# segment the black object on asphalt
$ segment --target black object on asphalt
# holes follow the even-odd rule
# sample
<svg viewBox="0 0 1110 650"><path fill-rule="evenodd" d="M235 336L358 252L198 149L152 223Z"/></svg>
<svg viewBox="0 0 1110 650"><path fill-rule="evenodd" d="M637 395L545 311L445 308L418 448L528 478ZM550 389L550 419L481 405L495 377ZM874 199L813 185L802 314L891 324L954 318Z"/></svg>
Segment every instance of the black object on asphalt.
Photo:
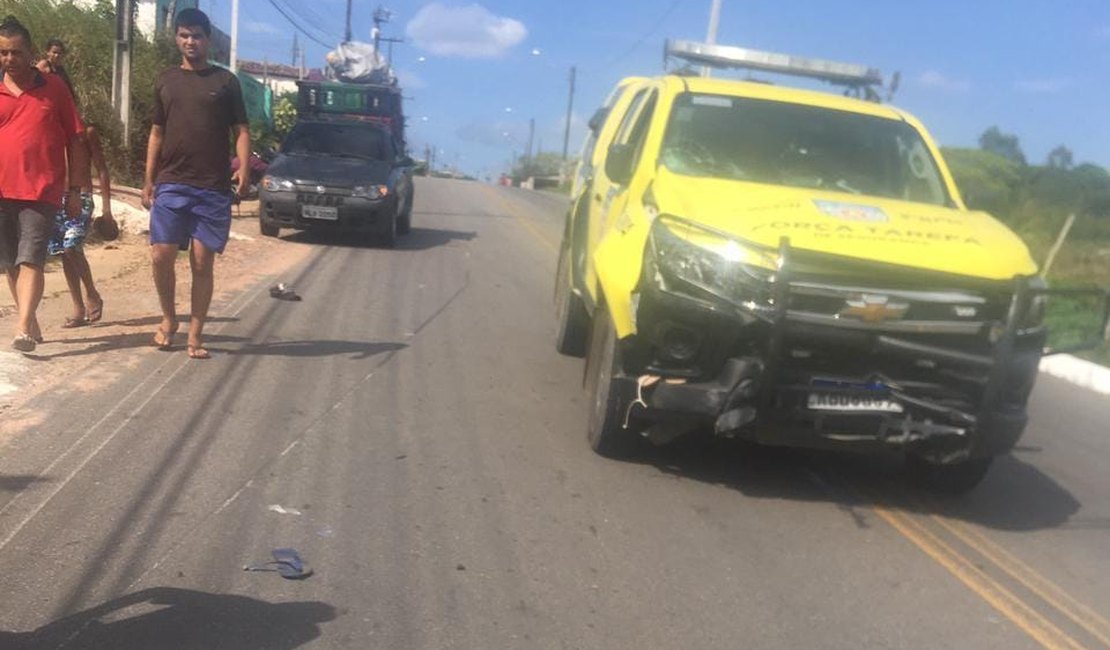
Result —
<svg viewBox="0 0 1110 650"><path fill-rule="evenodd" d="M299 301L303 299L294 291L292 287L283 283L279 283L269 289L271 297L282 300L295 301Z"/></svg>

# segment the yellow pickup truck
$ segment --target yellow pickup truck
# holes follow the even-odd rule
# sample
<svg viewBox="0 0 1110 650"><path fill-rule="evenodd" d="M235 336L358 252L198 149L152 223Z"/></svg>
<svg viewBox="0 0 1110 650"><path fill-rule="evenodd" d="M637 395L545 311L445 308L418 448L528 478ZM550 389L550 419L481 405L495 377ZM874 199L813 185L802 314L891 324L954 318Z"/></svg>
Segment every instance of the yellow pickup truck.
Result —
<svg viewBox="0 0 1110 650"><path fill-rule="evenodd" d="M994 457L1011 449L1026 427L1026 407L1047 337L1043 322L1048 291L1023 241L989 214L968 210L934 142L915 117L873 100L874 70L719 47L683 45L695 64L721 63L820 78L844 85L854 97L753 82L679 74L622 80L595 116L578 166L556 277L557 350L586 358L586 386L592 397L587 429L592 448L607 457L630 454L645 439L661 443L701 431L768 444L854 450L902 449L912 474L934 489L959 493L979 483Z"/></svg>

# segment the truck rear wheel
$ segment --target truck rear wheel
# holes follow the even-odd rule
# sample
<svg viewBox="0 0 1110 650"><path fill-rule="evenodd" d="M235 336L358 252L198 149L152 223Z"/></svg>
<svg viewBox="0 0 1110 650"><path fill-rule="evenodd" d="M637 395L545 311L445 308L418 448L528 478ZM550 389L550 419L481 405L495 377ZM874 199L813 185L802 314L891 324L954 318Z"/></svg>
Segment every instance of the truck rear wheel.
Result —
<svg viewBox="0 0 1110 650"><path fill-rule="evenodd" d="M957 496L964 494L978 486L990 468L993 458L975 458L952 464L936 464L916 455L911 455L906 457L906 467L910 481L928 491L938 494Z"/></svg>
<svg viewBox="0 0 1110 650"><path fill-rule="evenodd" d="M619 364L615 329L607 313L600 307L595 314L587 366L587 392L591 397L587 433L590 446L597 454L610 458L626 458L634 454L639 442L638 433L632 428L625 429L623 425L628 402L627 398L621 394L620 385L615 379Z"/></svg>

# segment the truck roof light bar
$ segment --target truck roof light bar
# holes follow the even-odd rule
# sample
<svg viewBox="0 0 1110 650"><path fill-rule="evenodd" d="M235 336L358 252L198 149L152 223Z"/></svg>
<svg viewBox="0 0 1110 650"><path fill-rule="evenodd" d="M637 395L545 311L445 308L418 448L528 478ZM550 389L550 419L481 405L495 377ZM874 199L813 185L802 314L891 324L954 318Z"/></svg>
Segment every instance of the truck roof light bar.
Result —
<svg viewBox="0 0 1110 650"><path fill-rule="evenodd" d="M774 53L731 46L717 45L684 40L667 40L665 44L665 60L672 58L682 59L692 64L720 68L740 68L812 78L838 85L860 87L884 84L881 74L877 69L860 65Z"/></svg>

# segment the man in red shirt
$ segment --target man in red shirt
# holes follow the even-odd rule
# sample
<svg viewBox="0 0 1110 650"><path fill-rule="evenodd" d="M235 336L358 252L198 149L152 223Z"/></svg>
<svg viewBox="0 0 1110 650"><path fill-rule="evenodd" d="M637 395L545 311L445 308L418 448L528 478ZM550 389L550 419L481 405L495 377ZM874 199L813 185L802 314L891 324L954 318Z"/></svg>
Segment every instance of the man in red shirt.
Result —
<svg viewBox="0 0 1110 650"><path fill-rule="evenodd" d="M3 81L0 85L0 271L5 272L19 313L13 349L30 353L43 338L35 314L43 293L43 269L54 218L69 184L68 209L72 218L80 212L80 188L89 184L87 150L83 143L84 128L70 92L57 75L43 75L32 64L33 47L30 33L13 17L6 17L0 24L0 68L3 72Z"/></svg>

